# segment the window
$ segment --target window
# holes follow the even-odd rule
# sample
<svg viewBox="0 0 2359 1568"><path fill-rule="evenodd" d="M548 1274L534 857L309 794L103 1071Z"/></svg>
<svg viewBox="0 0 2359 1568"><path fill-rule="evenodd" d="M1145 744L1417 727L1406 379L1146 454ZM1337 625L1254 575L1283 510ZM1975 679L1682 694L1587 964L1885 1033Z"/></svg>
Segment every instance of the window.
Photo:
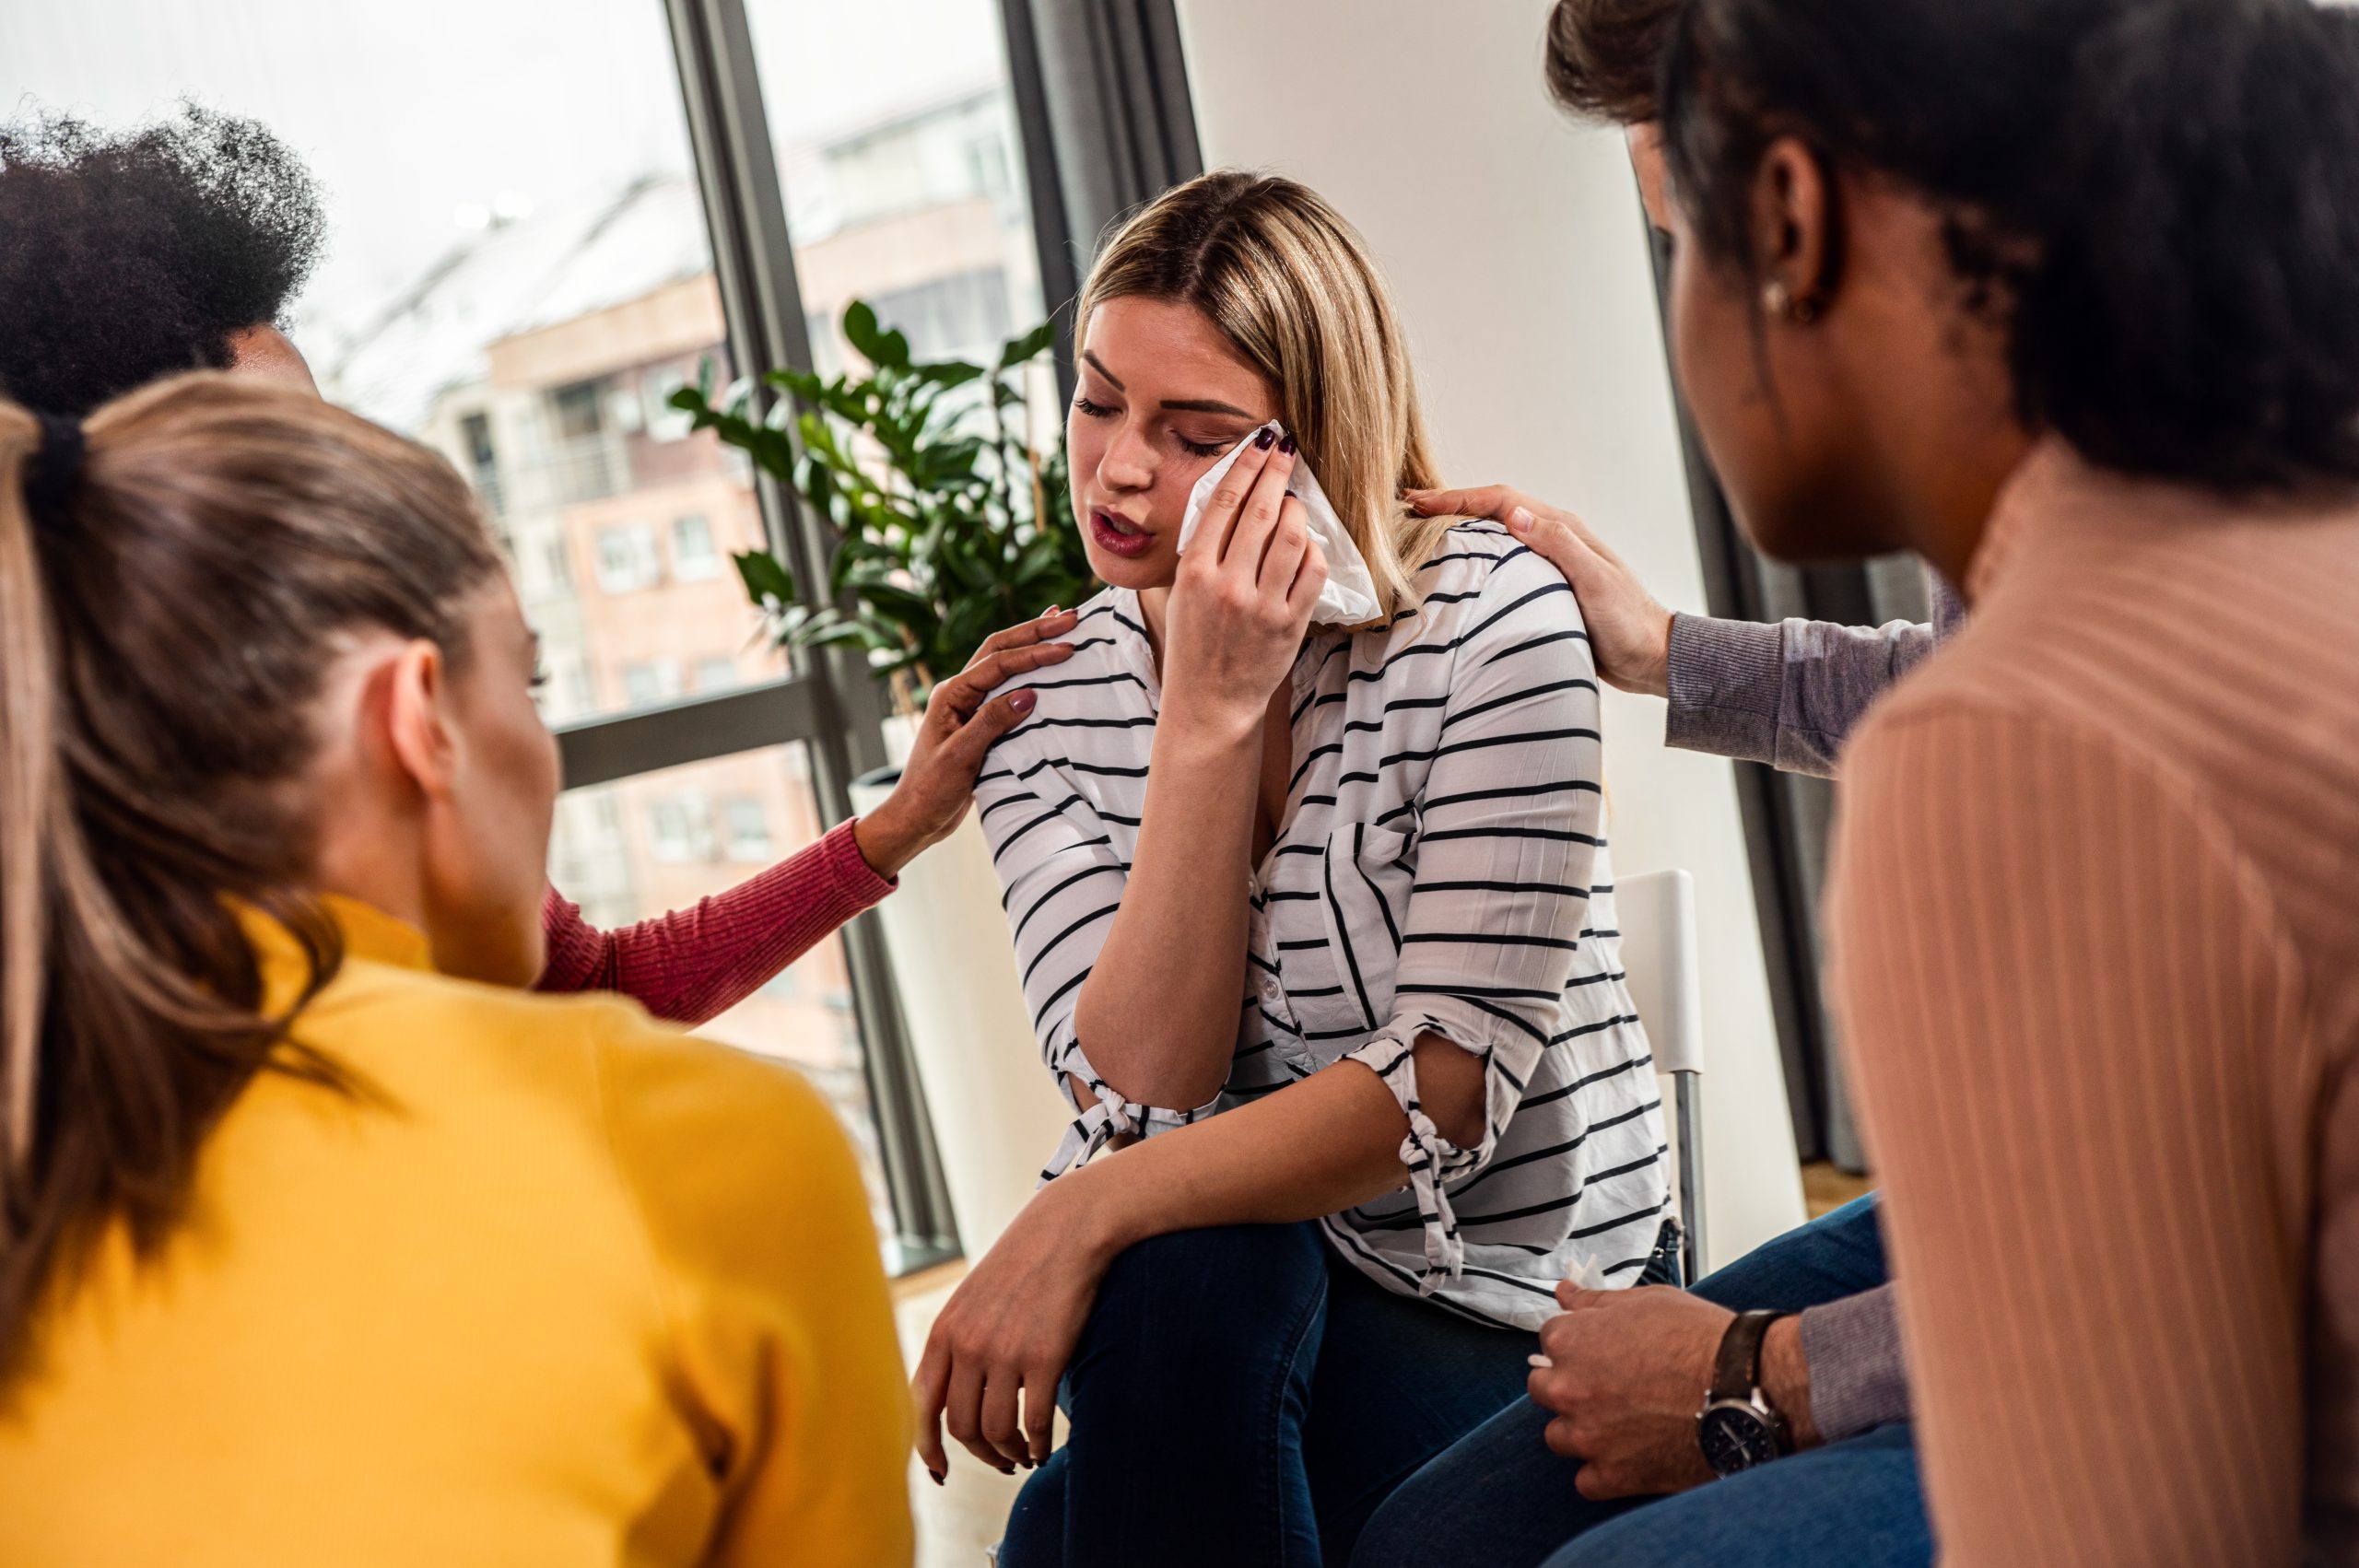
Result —
<svg viewBox="0 0 2359 1568"><path fill-rule="evenodd" d="M700 790L687 790L649 801L650 845L654 859L670 864L711 858L712 839L710 810Z"/></svg>
<svg viewBox="0 0 2359 1568"><path fill-rule="evenodd" d="M763 802L756 798L739 797L724 802L723 813L725 852L730 860L744 862L766 862L772 858L773 848Z"/></svg>
<svg viewBox="0 0 2359 1568"><path fill-rule="evenodd" d="M625 703L630 708L643 708L673 700L681 694L680 665L676 660L660 658L630 663L622 669Z"/></svg>
<svg viewBox="0 0 2359 1568"><path fill-rule="evenodd" d="M722 575L722 560L715 546L710 522L703 514L687 514L674 519L672 530L673 572L676 581L687 582L710 580Z"/></svg>
<svg viewBox="0 0 2359 1568"><path fill-rule="evenodd" d="M655 371L643 384L645 409L645 430L650 441L667 443L682 439L692 433L693 415L671 407L670 399L675 392L692 382L691 375L678 368Z"/></svg>
<svg viewBox="0 0 2359 1568"><path fill-rule="evenodd" d="M552 594L570 595L573 590L570 554L565 538L561 534L545 537L541 542L538 558L541 581L547 585Z"/></svg>
<svg viewBox="0 0 2359 1568"><path fill-rule="evenodd" d="M851 298L878 300L924 354L980 352L996 333L1043 315L1023 161L1009 112L998 0L742 0L754 38L754 93L717 123L722 153L744 164L738 136L760 135L782 172L775 191L705 181L692 156L682 94L710 95L725 62L677 59L666 6L643 0L576 0L557 29L540 0L416 0L405 6L320 6L316 0L110 0L101 7L0 6L0 99L10 114L50 106L112 126L137 123L185 96L267 123L304 158L323 193L332 242L288 324L328 399L437 448L477 489L497 523L550 676L539 697L581 787L558 803L551 879L604 930L682 907L814 840L850 775L884 759L865 694L833 690L824 663L797 671L769 647L727 557L788 537L792 518L765 510L746 459L667 404L710 357L722 382L775 368L732 363L723 345L765 341L727 318L708 238L718 232L792 285L777 305L809 314L821 366L845 362L837 325ZM873 932L852 930L707 1032L792 1059L830 1096L860 1146L886 1234L925 1246L949 1233L946 1205L931 1177ZM783 205L795 268L765 251ZM857 994L877 1045L871 1059L853 1010Z"/></svg>
<svg viewBox="0 0 2359 1568"><path fill-rule="evenodd" d="M556 389L552 396L558 435L564 439L576 440L596 438L604 427L602 414L602 389L597 382L579 382Z"/></svg>
<svg viewBox="0 0 2359 1568"><path fill-rule="evenodd" d="M662 580L663 568L652 524L639 522L605 529L597 535L597 586L607 594L628 593L654 586Z"/></svg>

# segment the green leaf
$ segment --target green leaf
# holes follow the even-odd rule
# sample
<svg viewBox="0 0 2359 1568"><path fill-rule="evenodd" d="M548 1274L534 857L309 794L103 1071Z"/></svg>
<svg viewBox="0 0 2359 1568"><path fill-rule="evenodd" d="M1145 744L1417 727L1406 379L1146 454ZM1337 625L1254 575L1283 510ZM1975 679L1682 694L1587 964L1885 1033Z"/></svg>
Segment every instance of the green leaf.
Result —
<svg viewBox="0 0 2359 1568"><path fill-rule="evenodd" d="M930 384L938 391L964 385L980 378L985 373L981 367L960 361L945 361L917 368L916 373L919 379Z"/></svg>
<svg viewBox="0 0 2359 1568"><path fill-rule="evenodd" d="M1003 350L997 368L1003 371L1030 360L1051 345L1055 339L1055 325L1053 320L1041 323L1027 333L1007 342Z"/></svg>
<svg viewBox="0 0 2359 1568"><path fill-rule="evenodd" d="M768 551L756 550L736 554L733 558L750 599L757 605L784 607L793 605L798 598L791 571Z"/></svg>
<svg viewBox="0 0 2359 1568"><path fill-rule="evenodd" d="M846 308L841 322L846 340L853 349L873 364L886 363L883 348L883 337L874 310L865 300L854 299Z"/></svg>

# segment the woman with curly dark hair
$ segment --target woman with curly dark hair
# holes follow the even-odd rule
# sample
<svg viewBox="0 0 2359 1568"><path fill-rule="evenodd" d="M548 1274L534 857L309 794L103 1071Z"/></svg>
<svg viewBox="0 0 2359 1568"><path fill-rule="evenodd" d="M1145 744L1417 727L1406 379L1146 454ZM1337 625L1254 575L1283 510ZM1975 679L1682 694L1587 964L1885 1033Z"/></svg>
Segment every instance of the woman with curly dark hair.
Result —
<svg viewBox="0 0 2359 1568"><path fill-rule="evenodd" d="M0 126L0 393L32 410L76 416L158 377L191 369L227 369L317 390L305 359L282 330L288 306L322 253L327 227L316 188L296 153L261 123L188 104L171 120L111 135L68 117L32 118ZM1073 621L1054 612L989 639L972 667L938 687L898 788L869 814L842 825L800 853L696 907L609 933L596 930L552 887L544 899L548 959L537 983L545 990L609 989L631 995L661 1018L698 1024L737 1004L844 923L891 893L898 870L962 819L987 745L1030 708L1028 692L983 701L994 685L1068 657L1063 647L1042 641Z"/></svg>

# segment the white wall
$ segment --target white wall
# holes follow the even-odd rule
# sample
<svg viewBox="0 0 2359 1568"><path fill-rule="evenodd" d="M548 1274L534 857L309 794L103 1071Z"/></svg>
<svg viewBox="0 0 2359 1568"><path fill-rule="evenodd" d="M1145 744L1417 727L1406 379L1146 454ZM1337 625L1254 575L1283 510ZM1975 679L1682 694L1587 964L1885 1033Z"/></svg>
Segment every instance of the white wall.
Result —
<svg viewBox="0 0 2359 1568"><path fill-rule="evenodd" d="M1409 323L1442 469L1452 483L1504 482L1576 509L1598 526L1669 606L1701 612L1704 599L1641 215L1619 135L1570 124L1547 101L1540 60L1546 0L1177 0L1206 165L1242 165L1286 174L1317 188L1364 232L1385 266ZM1733 778L1726 762L1663 748L1661 705L1609 692L1605 718L1616 874L1682 865L1697 878L1709 1068L1706 1078L1708 1240L1722 1262L1802 1219L1802 1199Z"/></svg>

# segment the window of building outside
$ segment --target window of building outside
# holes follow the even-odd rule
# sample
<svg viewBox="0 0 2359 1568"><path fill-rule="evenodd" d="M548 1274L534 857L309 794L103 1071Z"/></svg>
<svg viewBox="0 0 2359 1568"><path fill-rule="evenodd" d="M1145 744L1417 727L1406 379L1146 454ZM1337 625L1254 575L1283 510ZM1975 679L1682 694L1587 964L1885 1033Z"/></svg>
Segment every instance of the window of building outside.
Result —
<svg viewBox="0 0 2359 1568"><path fill-rule="evenodd" d="M623 673L626 696L634 707L648 707L671 702L682 694L682 674L680 661L667 657L660 657L626 665Z"/></svg>
<svg viewBox="0 0 2359 1568"><path fill-rule="evenodd" d="M598 590L607 595L623 595L657 586L663 581L663 569L653 524L644 521L635 521L601 529L596 537L596 574Z"/></svg>
<svg viewBox="0 0 2359 1568"><path fill-rule="evenodd" d="M0 114L53 107L116 125L167 112L183 96L266 123L304 158L320 183L331 227L328 256L293 311L290 332L329 398L440 449L483 495L545 649L544 710L554 722L603 722L652 703L730 690L784 675L726 558L769 542L745 460L667 405L709 361L725 385L733 365L663 7L653 0L574 0L558 22L543 0L413 0L401 6L323 5L308 0L82 0L71 6L0 5ZM839 324L846 303L866 298L925 355L982 357L1044 314L994 0L745 0L815 357L824 369L849 362ZM804 745L798 743L653 770L563 796L549 860L553 883L606 930L691 905L813 840L822 829ZM842 946L833 938L701 1033L792 1060L828 1094L863 1152L881 1224L892 1230Z"/></svg>
<svg viewBox="0 0 2359 1568"><path fill-rule="evenodd" d="M685 582L705 581L722 575L724 564L717 549L709 520L698 512L675 517L672 524L672 569L675 579Z"/></svg>
<svg viewBox="0 0 2359 1568"><path fill-rule="evenodd" d="M749 797L734 797L725 802L723 806L724 847L729 859L750 862L765 862L772 857L773 846L767 813L760 799Z"/></svg>

